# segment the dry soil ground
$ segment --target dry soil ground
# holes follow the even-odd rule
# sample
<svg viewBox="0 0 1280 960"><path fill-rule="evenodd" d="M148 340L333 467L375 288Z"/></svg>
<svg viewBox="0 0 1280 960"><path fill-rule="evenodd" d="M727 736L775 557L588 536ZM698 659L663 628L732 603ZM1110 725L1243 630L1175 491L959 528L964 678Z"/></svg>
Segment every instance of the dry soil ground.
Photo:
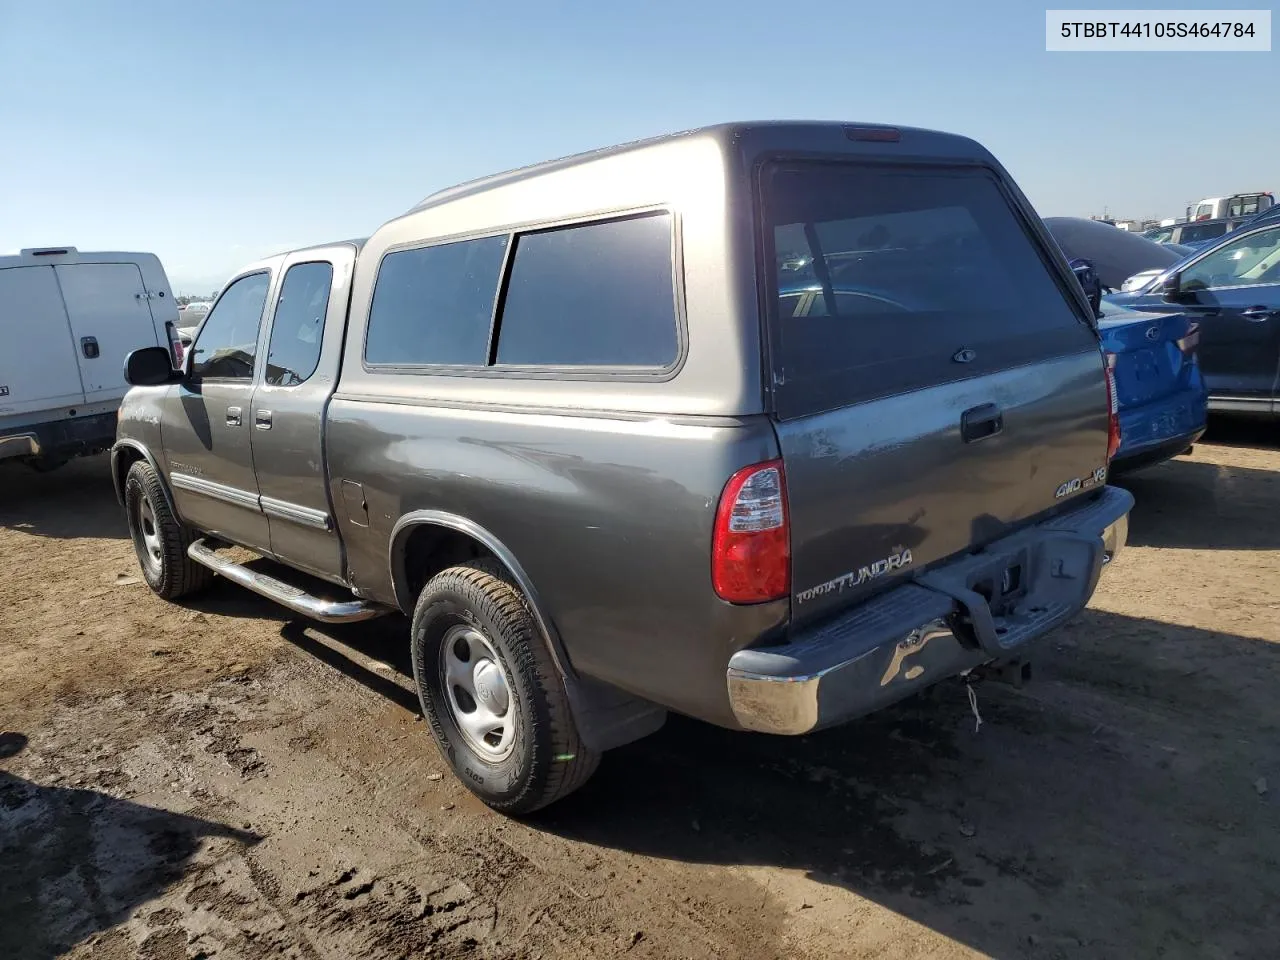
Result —
<svg viewBox="0 0 1280 960"><path fill-rule="evenodd" d="M0 959L35 960L57 956L117 958L684 957L1280 957L1280 448L1275 430L1233 431L1129 482L1137 497L1130 550L1109 570L1091 608L1044 646L1036 682L1022 691L984 684L978 733L963 688L951 687L858 724L799 741L733 734L674 717L659 735L608 755L597 777L569 801L526 823L491 814L453 780L433 748L407 681L402 620L342 629L311 626L224 582L185 607L161 603L137 580L134 557L100 457L42 477L11 466L0 471L0 737Z"/></svg>

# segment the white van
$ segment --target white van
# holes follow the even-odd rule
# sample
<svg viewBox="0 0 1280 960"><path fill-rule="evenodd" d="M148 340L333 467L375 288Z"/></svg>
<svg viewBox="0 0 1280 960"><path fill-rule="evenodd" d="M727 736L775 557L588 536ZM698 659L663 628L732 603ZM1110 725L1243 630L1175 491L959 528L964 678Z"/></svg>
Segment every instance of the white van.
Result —
<svg viewBox="0 0 1280 960"><path fill-rule="evenodd" d="M136 348L171 344L179 314L161 262L151 253L81 253L73 247L26 249L16 256L0 257L0 461L17 457L37 469L52 469L74 456L107 450L115 439L116 412L127 389L123 373L126 356Z"/></svg>

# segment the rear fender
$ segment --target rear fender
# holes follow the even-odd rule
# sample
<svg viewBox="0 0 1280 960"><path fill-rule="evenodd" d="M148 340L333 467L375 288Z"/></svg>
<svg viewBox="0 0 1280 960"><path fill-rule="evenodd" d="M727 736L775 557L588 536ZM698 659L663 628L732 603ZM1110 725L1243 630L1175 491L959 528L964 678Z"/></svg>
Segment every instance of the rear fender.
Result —
<svg viewBox="0 0 1280 960"><path fill-rule="evenodd" d="M531 580L510 549L489 530L467 518L442 511L420 510L405 515L393 526L389 548L389 564L397 605L407 615L411 615L417 598L411 595L406 559L406 549L411 531L422 526L433 526L461 533L485 547L503 566L526 598L535 623L564 685L579 735L590 749L602 751L631 742L656 731L665 723L666 709L633 697L605 683L578 674L574 671L552 619Z"/></svg>

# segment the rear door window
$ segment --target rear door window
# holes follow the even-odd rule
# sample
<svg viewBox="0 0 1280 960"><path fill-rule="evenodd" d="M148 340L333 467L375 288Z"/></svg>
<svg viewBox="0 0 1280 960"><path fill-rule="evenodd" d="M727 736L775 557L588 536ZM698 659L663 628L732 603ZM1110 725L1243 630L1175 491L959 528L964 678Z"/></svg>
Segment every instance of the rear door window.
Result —
<svg viewBox="0 0 1280 960"><path fill-rule="evenodd" d="M518 237L501 314L496 356L497 364L514 365L663 368L675 362L679 350L672 265L672 217L661 213L522 234Z"/></svg>
<svg viewBox="0 0 1280 960"><path fill-rule="evenodd" d="M319 360L334 268L327 262L298 263L289 268L282 282L270 334L265 382L272 385L293 386L306 382L314 372Z"/></svg>
<svg viewBox="0 0 1280 960"><path fill-rule="evenodd" d="M845 163L796 162L776 164L764 172L762 202L771 271L765 297L773 320L775 404L781 417L796 416L988 372L1082 349L1096 341L990 172L969 168L875 166Z"/></svg>

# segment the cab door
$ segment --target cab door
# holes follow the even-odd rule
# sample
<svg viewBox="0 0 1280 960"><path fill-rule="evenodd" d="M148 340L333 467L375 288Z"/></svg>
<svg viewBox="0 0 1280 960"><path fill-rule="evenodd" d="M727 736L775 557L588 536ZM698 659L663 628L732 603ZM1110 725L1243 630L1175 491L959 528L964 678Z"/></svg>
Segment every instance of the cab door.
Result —
<svg viewBox="0 0 1280 960"><path fill-rule="evenodd" d="M187 523L201 530L252 549L269 552L269 526L261 508L252 455L252 401L261 361L259 343L264 313L274 274L267 267L240 276L226 287L201 326L190 351L183 380L171 390L166 401L162 433L169 475L178 512Z"/></svg>
<svg viewBox="0 0 1280 960"><path fill-rule="evenodd" d="M338 375L355 249L351 243L293 253L283 262L272 308L261 383L254 394L252 405L252 448L261 505L269 523L272 554L290 564L327 579L341 581L344 570L343 554L330 499L324 453L324 430L327 406Z"/></svg>

